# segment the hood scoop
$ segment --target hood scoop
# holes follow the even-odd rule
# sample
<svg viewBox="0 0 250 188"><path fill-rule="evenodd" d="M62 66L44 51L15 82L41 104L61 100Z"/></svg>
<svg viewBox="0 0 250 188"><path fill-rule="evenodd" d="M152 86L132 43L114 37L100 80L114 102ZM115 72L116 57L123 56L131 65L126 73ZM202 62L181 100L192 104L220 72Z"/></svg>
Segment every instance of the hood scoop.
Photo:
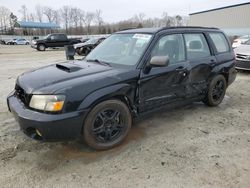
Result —
<svg viewBox="0 0 250 188"><path fill-rule="evenodd" d="M66 72L70 72L69 73L78 71L84 68L82 68L82 67L74 65L70 63L64 63L62 64L56 64L56 66L57 68Z"/></svg>

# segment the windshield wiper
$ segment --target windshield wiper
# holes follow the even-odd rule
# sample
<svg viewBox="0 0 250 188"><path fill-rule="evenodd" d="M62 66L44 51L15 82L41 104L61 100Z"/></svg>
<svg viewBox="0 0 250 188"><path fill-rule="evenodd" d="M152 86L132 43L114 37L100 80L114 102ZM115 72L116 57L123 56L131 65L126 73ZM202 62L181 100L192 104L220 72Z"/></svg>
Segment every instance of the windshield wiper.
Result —
<svg viewBox="0 0 250 188"><path fill-rule="evenodd" d="M108 62L101 61L97 59L88 59L85 61L90 62L94 62L102 65L111 66Z"/></svg>

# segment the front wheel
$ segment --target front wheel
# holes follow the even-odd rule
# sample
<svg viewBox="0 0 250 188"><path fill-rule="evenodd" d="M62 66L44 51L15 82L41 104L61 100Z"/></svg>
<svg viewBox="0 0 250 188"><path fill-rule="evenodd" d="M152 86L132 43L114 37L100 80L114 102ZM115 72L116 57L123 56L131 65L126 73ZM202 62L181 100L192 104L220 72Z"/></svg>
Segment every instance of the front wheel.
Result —
<svg viewBox="0 0 250 188"><path fill-rule="evenodd" d="M37 50L40 51L45 51L46 48L44 44L40 44L37 46Z"/></svg>
<svg viewBox="0 0 250 188"><path fill-rule="evenodd" d="M131 127L132 121L131 114L127 106L122 102L118 100L108 100L103 102L102 102L95 106L90 112L87 117L85 122L83 131L85 142L91 147L98 150L102 150L109 149L118 145L124 140L128 133Z"/></svg>
<svg viewBox="0 0 250 188"><path fill-rule="evenodd" d="M222 75L216 75L211 81L208 87L208 91L205 98L203 102L209 106L218 106L222 101L224 97L226 92L227 84L224 76Z"/></svg>

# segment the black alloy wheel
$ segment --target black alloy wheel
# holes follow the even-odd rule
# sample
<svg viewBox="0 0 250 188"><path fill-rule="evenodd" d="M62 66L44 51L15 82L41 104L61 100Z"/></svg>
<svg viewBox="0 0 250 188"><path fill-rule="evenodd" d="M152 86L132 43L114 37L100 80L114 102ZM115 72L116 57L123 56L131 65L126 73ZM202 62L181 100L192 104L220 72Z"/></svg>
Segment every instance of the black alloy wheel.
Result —
<svg viewBox="0 0 250 188"><path fill-rule="evenodd" d="M222 75L216 75L211 81L208 87L208 91L205 98L203 102L209 106L217 106L221 103L224 98L226 91L227 87L227 83L224 76Z"/></svg>
<svg viewBox="0 0 250 188"><path fill-rule="evenodd" d="M95 149L102 150L111 148L121 143L127 135L131 127L132 121L130 112L127 106L122 102L118 100L109 100L98 104L91 111L87 117L85 122L84 129L84 138L87 144L91 147Z"/></svg>

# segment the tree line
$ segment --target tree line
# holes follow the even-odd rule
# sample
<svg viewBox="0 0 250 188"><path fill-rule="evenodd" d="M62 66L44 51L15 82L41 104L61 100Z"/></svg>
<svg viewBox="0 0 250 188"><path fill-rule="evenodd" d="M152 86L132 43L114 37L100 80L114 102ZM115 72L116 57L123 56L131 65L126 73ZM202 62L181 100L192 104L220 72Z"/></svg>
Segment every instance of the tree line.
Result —
<svg viewBox="0 0 250 188"><path fill-rule="evenodd" d="M126 29L131 28L154 27L175 26L180 26L187 25L188 18L179 15L173 16L169 16L167 12L163 12L161 17L157 18L147 18L144 13L139 13L131 17L131 18L114 23L109 23L104 21L103 17L103 13L100 9L93 11L85 11L77 7L69 6L63 6L59 9L55 9L51 7L47 6L36 5L34 12L29 11L25 5L22 5L19 10L20 15L21 17L19 18L15 15L7 8L3 6L0 6L0 34L15 34L14 25L17 20L23 21L46 22L50 22L55 23L61 26L60 32L73 35L94 34L109 34L117 31ZM33 29L31 34L38 34L38 31ZM25 29L24 32L25 35Z"/></svg>

